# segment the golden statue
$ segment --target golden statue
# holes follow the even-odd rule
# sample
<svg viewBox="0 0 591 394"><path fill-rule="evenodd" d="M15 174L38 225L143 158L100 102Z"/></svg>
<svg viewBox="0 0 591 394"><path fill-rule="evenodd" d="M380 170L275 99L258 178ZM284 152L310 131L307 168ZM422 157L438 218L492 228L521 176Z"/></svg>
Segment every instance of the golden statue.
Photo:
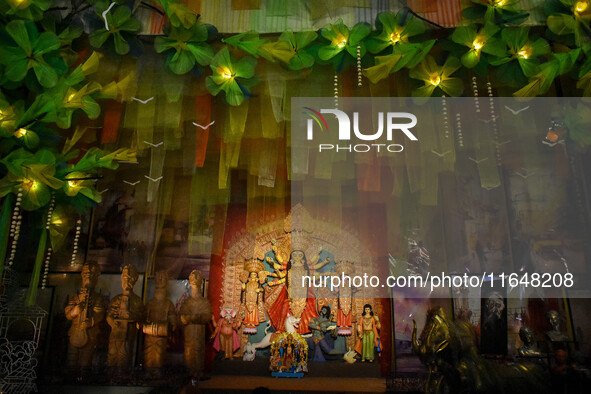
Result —
<svg viewBox="0 0 591 394"><path fill-rule="evenodd" d="M97 280L100 274L100 267L94 262L88 262L83 265L81 270L82 286L79 292L75 295L71 297L65 309L65 317L73 322L68 333L69 337L69 341L67 357L68 366L73 367L80 367L84 368L92 366L92 362L94 350L97 343L100 332L99 323L105 318L105 310L102 298L100 294L94 291Z"/></svg>
<svg viewBox="0 0 591 394"><path fill-rule="evenodd" d="M185 360L187 365L191 370L195 377L199 377L203 371L205 351L205 331L206 325L212 318L212 310L210 302L202 296L203 276L201 272L197 270L193 270L189 276L189 283L191 287L191 291L190 295L183 303L180 309L180 320L184 327L185 353Z"/></svg>
<svg viewBox="0 0 591 394"><path fill-rule="evenodd" d="M163 366L169 336L178 327L178 320L174 304L166 297L166 290L168 282L168 275L167 271L158 271L155 275L155 289L154 298L147 303L146 308L146 322L143 326L143 333L145 334L144 353L144 362L146 367L151 368L159 368Z"/></svg>
<svg viewBox="0 0 591 394"><path fill-rule="evenodd" d="M110 302L107 315L107 321L111 328L109 340L108 356L107 363L109 367L130 367L134 344L137 337L137 325L144 322L144 317L145 309L141 298L133 292L133 288L138 278L138 272L136 267L132 264L128 264L123 267L121 275L122 294L115 297Z"/></svg>
<svg viewBox="0 0 591 394"><path fill-rule="evenodd" d="M262 284L266 282L267 275L261 262L255 259L251 259L245 263L244 271L240 274L240 279L242 283L242 291L241 304L238 315L239 317L243 318L243 325L244 323L243 333L248 334L256 334L259 323L266 321L263 308L262 294L264 291Z"/></svg>

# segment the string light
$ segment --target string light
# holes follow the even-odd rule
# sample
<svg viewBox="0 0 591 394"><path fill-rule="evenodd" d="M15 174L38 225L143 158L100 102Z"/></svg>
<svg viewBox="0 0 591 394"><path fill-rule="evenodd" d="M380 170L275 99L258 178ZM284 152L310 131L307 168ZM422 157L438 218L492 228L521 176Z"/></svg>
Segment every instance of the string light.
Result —
<svg viewBox="0 0 591 394"><path fill-rule="evenodd" d="M71 267L74 267L78 250L78 245L81 232L81 226L82 222L80 218L78 218L76 222L75 238L74 239L73 250L71 260Z"/></svg>
<svg viewBox="0 0 591 394"><path fill-rule="evenodd" d="M21 186L18 190L17 195L15 206L13 209L10 231L9 233L12 238L10 256L9 254L8 265L12 266L16 255L16 251L20 234L20 230L22 221L22 216L20 208L22 200L23 193L23 189Z"/></svg>
<svg viewBox="0 0 591 394"><path fill-rule="evenodd" d="M456 128L458 140L458 144L460 148L463 148L464 146L462 130L461 118L461 114L459 112L457 113L456 114Z"/></svg>
<svg viewBox="0 0 591 394"><path fill-rule="evenodd" d="M338 105L339 91L338 92L339 80L338 75L335 71L334 78L334 100L335 108L339 106Z"/></svg>
<svg viewBox="0 0 591 394"><path fill-rule="evenodd" d="M442 112L444 124L444 136L446 139L449 138L449 125L448 120L447 109L446 96L442 94Z"/></svg>
<svg viewBox="0 0 591 394"><path fill-rule="evenodd" d="M497 166L501 166L502 165L500 149L499 142L499 134L496 119L497 118L495 113L494 100L493 96L492 85L489 80L487 83L487 90L489 97L489 103L493 133L495 144L495 151Z"/></svg>
<svg viewBox="0 0 591 394"><path fill-rule="evenodd" d="M359 44L357 47L357 71L358 87L361 87L362 85L362 76L361 57L361 47Z"/></svg>
<svg viewBox="0 0 591 394"><path fill-rule="evenodd" d="M51 246L47 251L44 264L44 271L43 275L41 288L45 290L47 279L52 252ZM52 218L55 207L55 194L52 195L48 211L46 224L45 228L48 232L52 223Z"/></svg>
<svg viewBox="0 0 591 394"><path fill-rule="evenodd" d="M475 110L478 113L480 113L479 96L478 90L477 79L474 75L472 78L472 84L474 100Z"/></svg>

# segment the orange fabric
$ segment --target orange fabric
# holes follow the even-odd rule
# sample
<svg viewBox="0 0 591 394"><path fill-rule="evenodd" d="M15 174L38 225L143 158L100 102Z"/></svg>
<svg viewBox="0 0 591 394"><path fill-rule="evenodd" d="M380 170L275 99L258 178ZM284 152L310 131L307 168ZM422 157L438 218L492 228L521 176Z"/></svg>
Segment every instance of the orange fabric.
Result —
<svg viewBox="0 0 591 394"><path fill-rule="evenodd" d="M122 113L122 103L114 100L111 100L107 103L104 118L104 124L101 141L102 144L116 142Z"/></svg>
<svg viewBox="0 0 591 394"><path fill-rule="evenodd" d="M185 0L185 2L189 8L195 12L195 13L199 14L201 10L201 0Z"/></svg>
<svg viewBox="0 0 591 394"><path fill-rule="evenodd" d="M261 0L232 0L231 5L232 10L247 10L260 9L261 7Z"/></svg>
<svg viewBox="0 0 591 394"><path fill-rule="evenodd" d="M203 167L205 160L208 142L210 128L215 125L208 126L211 122L211 117L212 97L208 94L200 96L196 96L195 101L195 109L196 117L195 122L200 125L208 128L204 129L198 126L195 126L196 139L195 164L196 167Z"/></svg>

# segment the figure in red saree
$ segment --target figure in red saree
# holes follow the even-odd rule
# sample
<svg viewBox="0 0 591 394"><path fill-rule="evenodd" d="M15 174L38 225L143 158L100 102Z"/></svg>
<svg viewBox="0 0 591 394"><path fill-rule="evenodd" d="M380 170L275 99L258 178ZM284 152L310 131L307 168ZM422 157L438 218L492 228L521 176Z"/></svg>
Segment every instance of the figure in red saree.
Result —
<svg viewBox="0 0 591 394"><path fill-rule="evenodd" d="M291 252L289 262L285 265L283 258L278 254L276 244L272 243L273 251L277 262L273 261L274 260L267 256L267 261L272 264L275 271L270 275L276 277L267 284L272 287L283 285L272 305L266 312L274 328L280 332L283 328L286 317L290 314L301 319L297 332L301 334L305 334L310 332L308 324L312 319L318 316L316 310L316 303L314 298L313 289L306 287L302 287L302 276L310 276L310 271L305 254L302 250L294 250ZM277 292L274 288L272 291Z"/></svg>

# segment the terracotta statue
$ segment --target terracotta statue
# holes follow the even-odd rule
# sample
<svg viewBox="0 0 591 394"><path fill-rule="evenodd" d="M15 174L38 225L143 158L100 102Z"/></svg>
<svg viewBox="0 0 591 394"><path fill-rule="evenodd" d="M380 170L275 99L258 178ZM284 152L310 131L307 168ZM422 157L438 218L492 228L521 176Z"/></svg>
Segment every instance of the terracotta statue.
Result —
<svg viewBox="0 0 591 394"><path fill-rule="evenodd" d="M178 320L174 304L166 297L166 292L168 281L168 275L167 271L160 271L155 273L155 289L154 298L147 303L146 308L146 321L142 328L145 335L144 352L144 362L146 367L151 368L158 368L162 367L164 363L164 359L168 343L168 339L171 334L178 327Z"/></svg>
<svg viewBox="0 0 591 394"><path fill-rule="evenodd" d="M255 259L251 259L245 263L245 270L240 274L240 279L243 283L242 285L241 304L239 312L239 316L243 319L244 328L242 333L249 334L256 334L259 323L266 320L264 313L262 297L264 291L261 285L266 281L267 275L261 262Z"/></svg>
<svg viewBox="0 0 591 394"><path fill-rule="evenodd" d="M189 274L189 283L191 287L191 291L190 295L182 304L180 310L180 320L184 327L185 353L185 360L187 365L191 370L195 377L199 377L203 371L205 351L205 334L206 324L212 319L212 311L210 303L206 298L202 296L203 276L200 271L194 270Z"/></svg>
<svg viewBox="0 0 591 394"><path fill-rule="evenodd" d="M519 332L519 336L524 345L518 348L518 355L524 357L529 357L542 356L541 352L535 344L534 335L533 331L526 326L520 328Z"/></svg>
<svg viewBox="0 0 591 394"><path fill-rule="evenodd" d="M355 350L361 355L361 361L364 362L366 361L373 362L375 358L375 353L374 349L377 348L380 353L379 345L380 346L379 330L381 329L381 325L378 316L374 314L371 304L366 304L358 325L358 333L359 339Z"/></svg>
<svg viewBox="0 0 591 394"><path fill-rule="evenodd" d="M354 320L352 310L352 290L351 286L341 285L338 290L338 307L336 315L338 328L338 335L347 336L352 335L352 324ZM348 261L346 261L337 263L337 268L335 272L342 275L353 276L355 269L353 263Z"/></svg>
<svg viewBox="0 0 591 394"><path fill-rule="evenodd" d="M88 262L83 265L81 270L82 286L79 292L75 295L71 297L65 309L65 317L73 322L68 333L69 337L68 354L67 361L69 367L79 367L84 368L92 366L93 353L100 333L99 324L105 317L105 308L100 294L94 291L100 272L98 264L92 262Z"/></svg>
<svg viewBox="0 0 591 394"><path fill-rule="evenodd" d="M546 332L546 336L550 342L560 342L569 341L568 336L560 330L560 317L557 311L551 309L547 314L548 323L550 327L550 330Z"/></svg>
<svg viewBox="0 0 591 394"><path fill-rule="evenodd" d="M131 264L124 266L121 275L121 281L123 292L112 299L109 305L107 316L107 321L111 328L109 340L108 356L107 363L109 367L131 367L133 348L137 335L137 325L144 322L145 309L141 298L133 292L133 288L138 278L138 272L136 267Z"/></svg>
<svg viewBox="0 0 591 394"><path fill-rule="evenodd" d="M225 308L221 312L219 321L212 320L215 328L215 330L211 337L215 340L213 346L216 351L223 351L226 359L232 359L234 352L240 348L240 343L237 332L242 322L237 318L235 309Z"/></svg>

